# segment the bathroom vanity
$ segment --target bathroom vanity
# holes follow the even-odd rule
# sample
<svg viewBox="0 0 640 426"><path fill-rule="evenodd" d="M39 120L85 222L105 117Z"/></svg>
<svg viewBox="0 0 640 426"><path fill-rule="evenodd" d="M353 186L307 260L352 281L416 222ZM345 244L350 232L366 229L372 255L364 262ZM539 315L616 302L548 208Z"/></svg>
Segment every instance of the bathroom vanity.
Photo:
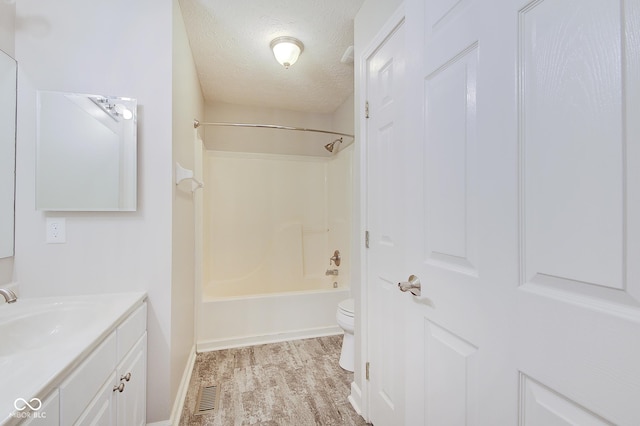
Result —
<svg viewBox="0 0 640 426"><path fill-rule="evenodd" d="M18 299L17 303L0 305L0 367L3 372L0 390L0 425L50 425L94 424L109 425L144 425L146 421L146 399L147 309L145 292L120 294L48 298Z"/></svg>

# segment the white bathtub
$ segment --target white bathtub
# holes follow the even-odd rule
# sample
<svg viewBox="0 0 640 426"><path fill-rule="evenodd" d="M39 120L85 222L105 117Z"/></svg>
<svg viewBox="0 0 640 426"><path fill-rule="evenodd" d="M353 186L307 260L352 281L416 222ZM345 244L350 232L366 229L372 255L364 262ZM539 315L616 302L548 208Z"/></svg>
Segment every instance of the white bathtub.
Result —
<svg viewBox="0 0 640 426"><path fill-rule="evenodd" d="M338 334L343 333L336 321L336 310L339 302L350 297L350 289L342 287L334 289L221 298L207 298L205 289L199 313L197 351L201 352L235 347Z"/></svg>

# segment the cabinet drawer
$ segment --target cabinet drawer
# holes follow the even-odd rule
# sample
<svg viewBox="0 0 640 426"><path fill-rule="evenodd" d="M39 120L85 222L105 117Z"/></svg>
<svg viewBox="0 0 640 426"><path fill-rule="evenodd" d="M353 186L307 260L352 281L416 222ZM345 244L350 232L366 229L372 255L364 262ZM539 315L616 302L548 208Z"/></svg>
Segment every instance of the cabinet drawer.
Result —
<svg viewBox="0 0 640 426"><path fill-rule="evenodd" d="M110 375L114 370L116 366L116 335L113 333L107 337L103 343L94 350L80 366L78 366L60 386L60 423L63 425L69 425L74 424L77 419L97 393Z"/></svg>
<svg viewBox="0 0 640 426"><path fill-rule="evenodd" d="M122 359L137 342L146 330L147 310L146 302L129 316L117 329L117 357L118 361Z"/></svg>

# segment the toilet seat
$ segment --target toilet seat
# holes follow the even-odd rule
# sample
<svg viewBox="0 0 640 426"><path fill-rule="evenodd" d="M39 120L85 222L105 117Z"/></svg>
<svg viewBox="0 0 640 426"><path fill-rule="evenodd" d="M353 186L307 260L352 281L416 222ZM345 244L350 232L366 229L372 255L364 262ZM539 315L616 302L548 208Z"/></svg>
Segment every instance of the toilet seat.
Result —
<svg viewBox="0 0 640 426"><path fill-rule="evenodd" d="M349 298L339 302L338 307L340 313L346 316L350 317L354 317L354 300L353 298Z"/></svg>

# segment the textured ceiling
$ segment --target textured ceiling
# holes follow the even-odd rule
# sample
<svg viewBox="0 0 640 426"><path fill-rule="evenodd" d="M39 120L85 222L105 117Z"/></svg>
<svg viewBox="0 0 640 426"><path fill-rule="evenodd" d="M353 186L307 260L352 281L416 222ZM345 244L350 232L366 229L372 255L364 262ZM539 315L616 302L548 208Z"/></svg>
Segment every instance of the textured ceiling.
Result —
<svg viewBox="0 0 640 426"><path fill-rule="evenodd" d="M353 19L364 0L179 0L203 93L207 103L216 101L245 105L319 113L332 113L353 91L353 63L345 64L340 61L346 49L353 44ZM304 49L298 61L287 70L276 61L269 47L271 40L279 36L291 36L303 41Z"/></svg>

